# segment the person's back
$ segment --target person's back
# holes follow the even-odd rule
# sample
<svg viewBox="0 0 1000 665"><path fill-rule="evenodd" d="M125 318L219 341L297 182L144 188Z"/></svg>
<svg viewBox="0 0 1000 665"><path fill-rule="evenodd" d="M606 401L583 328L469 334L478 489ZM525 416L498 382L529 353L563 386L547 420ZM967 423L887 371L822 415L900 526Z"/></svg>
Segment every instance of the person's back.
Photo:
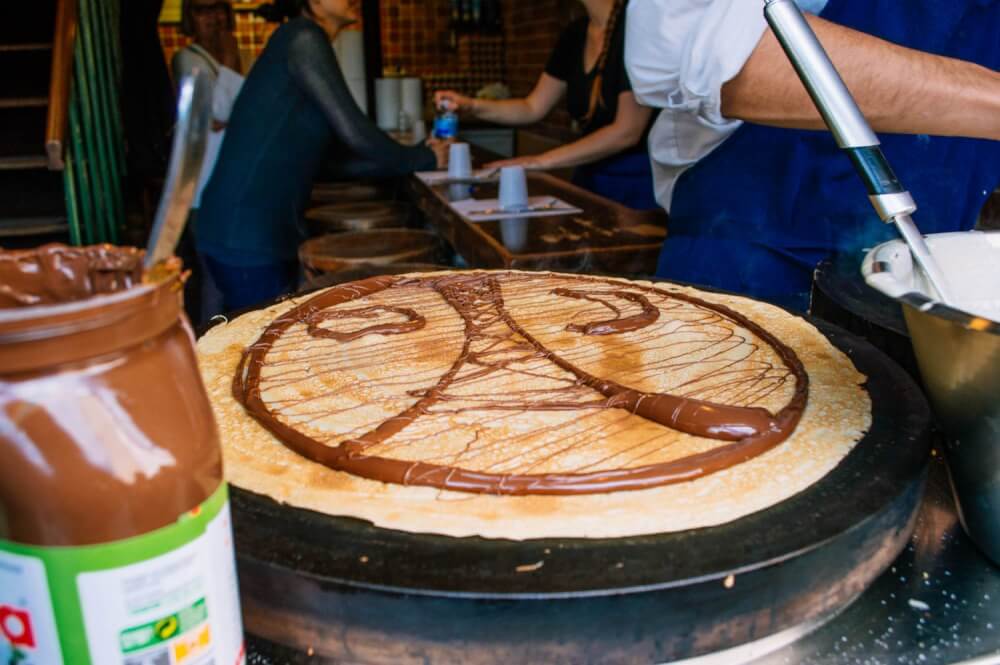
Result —
<svg viewBox="0 0 1000 665"><path fill-rule="evenodd" d="M198 245L207 253L238 263L263 263L272 259L291 260L303 235L300 219L309 195L312 179L331 147L333 130L317 104L310 100L293 78L289 67L290 51L295 40L314 35L326 42L322 30L306 18L297 18L280 27L274 34L244 83L230 118L226 137L213 176L204 193L198 225ZM239 224L227 223L235 217Z"/></svg>
<svg viewBox="0 0 1000 665"><path fill-rule="evenodd" d="M297 272L297 248L305 237L302 219L314 179L322 167L341 177L388 177L437 168L439 158L429 146L404 147L379 130L358 108L343 77L326 31L315 21L305 16L291 20L276 31L244 84L234 106L216 168L206 188L196 226L196 242L224 296L226 309L239 309L283 294L293 288Z"/></svg>

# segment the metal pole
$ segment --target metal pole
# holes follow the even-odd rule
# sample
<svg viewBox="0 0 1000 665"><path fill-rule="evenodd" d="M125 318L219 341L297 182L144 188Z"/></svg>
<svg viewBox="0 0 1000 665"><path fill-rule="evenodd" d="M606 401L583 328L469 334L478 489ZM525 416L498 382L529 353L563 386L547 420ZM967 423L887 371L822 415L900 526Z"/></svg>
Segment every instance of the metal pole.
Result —
<svg viewBox="0 0 1000 665"><path fill-rule="evenodd" d="M70 123L71 151L68 161L72 160L74 167L76 202L73 207L76 212L77 224L83 232L79 234L84 244L93 244L95 240L93 218L94 214L93 195L93 187L88 174L88 159L83 136L79 94L74 83L70 106Z"/></svg>

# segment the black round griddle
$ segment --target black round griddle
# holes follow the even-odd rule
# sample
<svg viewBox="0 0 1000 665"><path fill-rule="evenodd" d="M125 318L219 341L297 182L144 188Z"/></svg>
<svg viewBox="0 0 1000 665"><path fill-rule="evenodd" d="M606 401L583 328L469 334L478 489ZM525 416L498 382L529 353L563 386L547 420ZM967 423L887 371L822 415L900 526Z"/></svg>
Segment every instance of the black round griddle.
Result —
<svg viewBox="0 0 1000 665"><path fill-rule="evenodd" d="M827 323L811 321L869 377L867 387L873 402L873 428L835 470L807 490L774 507L722 526L669 534L602 540L568 539L513 541L414 534L379 528L361 520L338 518L290 507L240 489L233 489L233 516L246 629L276 656L272 662L449 663L573 663L662 662L709 653L754 641L834 612L850 603L902 550L911 532L923 487L930 443L929 412L923 396L909 376L870 344Z"/></svg>
<svg viewBox="0 0 1000 665"><path fill-rule="evenodd" d="M920 377L901 306L902 305L867 285L861 273L862 256L841 254L822 261L815 270L811 299L810 311L812 315L835 324L867 340L898 363L919 382Z"/></svg>

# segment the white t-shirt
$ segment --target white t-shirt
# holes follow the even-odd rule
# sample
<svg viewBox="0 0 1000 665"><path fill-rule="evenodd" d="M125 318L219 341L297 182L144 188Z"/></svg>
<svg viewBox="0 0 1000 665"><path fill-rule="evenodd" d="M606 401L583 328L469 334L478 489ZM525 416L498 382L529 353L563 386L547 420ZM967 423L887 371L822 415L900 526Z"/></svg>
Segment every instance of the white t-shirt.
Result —
<svg viewBox="0 0 1000 665"><path fill-rule="evenodd" d="M204 49L193 44L175 53L172 66L175 83L179 85L180 81L196 67L205 71L212 83L212 109L213 119L221 123L227 123L234 103L244 80L243 76L231 69L222 65ZM210 132L207 142L197 189L192 205L193 209L198 209L203 191L214 169L225 134L223 130Z"/></svg>
<svg viewBox="0 0 1000 665"><path fill-rule="evenodd" d="M760 40L766 28L763 0L632 0L628 5L625 53L626 65L635 95L641 104L661 110L649 137L649 150L652 162L658 203L669 211L676 183L681 174L719 146L739 128L742 121L724 118L721 112L721 88L739 73ZM803 10L818 14L826 5L828 0L795 0Z"/></svg>

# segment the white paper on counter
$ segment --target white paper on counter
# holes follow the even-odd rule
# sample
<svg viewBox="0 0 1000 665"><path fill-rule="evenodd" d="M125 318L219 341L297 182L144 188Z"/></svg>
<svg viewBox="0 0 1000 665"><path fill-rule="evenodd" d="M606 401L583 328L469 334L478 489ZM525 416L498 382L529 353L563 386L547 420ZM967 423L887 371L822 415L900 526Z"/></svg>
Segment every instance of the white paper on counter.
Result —
<svg viewBox="0 0 1000 665"><path fill-rule="evenodd" d="M466 219L472 222L481 222L508 219L521 219L535 217L547 217L583 213L582 209L573 206L558 198L549 196L536 196L529 198L529 207L546 206L555 201L554 205L551 209L536 211L510 212L497 212L489 214L473 214L477 211L492 210L499 210L500 204L498 199L469 199L451 202L451 207Z"/></svg>
<svg viewBox="0 0 1000 665"><path fill-rule="evenodd" d="M447 184L452 184L453 179L446 170L438 171L418 172L414 174L425 184L429 186L433 186ZM477 180L483 183L497 181L498 177L487 178L486 176L492 174L497 177L500 173L495 169L477 169L472 172L472 175L467 177L458 179L461 184L474 184L470 181Z"/></svg>

